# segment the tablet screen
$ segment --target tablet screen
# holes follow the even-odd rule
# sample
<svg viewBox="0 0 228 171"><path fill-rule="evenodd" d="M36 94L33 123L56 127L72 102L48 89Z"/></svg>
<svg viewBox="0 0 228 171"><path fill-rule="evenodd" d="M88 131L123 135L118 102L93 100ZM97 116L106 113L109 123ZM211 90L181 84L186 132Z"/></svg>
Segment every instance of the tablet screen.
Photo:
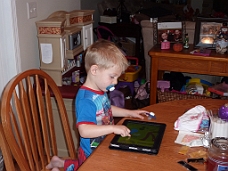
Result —
<svg viewBox="0 0 228 171"><path fill-rule="evenodd" d="M159 125L149 124L142 124L131 122L129 122L125 125L131 130L130 135L131 133L131 137L121 137L121 135L117 141L117 143L130 144L134 144L136 145L149 147L153 146L157 136L158 136L160 128Z"/></svg>
<svg viewBox="0 0 228 171"><path fill-rule="evenodd" d="M115 136L111 142L109 147L112 149L117 149L124 150L135 151L153 154L157 154L163 137L166 126L164 123L148 122L145 121L131 120L128 119L123 122L123 126L124 125L130 129L130 131L131 137L122 137L119 135L115 135Z"/></svg>

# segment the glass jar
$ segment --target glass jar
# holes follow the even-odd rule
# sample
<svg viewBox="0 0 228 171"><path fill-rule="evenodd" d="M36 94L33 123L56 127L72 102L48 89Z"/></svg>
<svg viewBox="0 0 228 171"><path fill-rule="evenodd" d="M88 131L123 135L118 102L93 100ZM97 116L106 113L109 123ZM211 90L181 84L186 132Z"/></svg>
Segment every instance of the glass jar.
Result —
<svg viewBox="0 0 228 171"><path fill-rule="evenodd" d="M220 137L216 137L211 140L211 142L210 146L208 150L208 156L207 167L207 171L219 171L228 170L228 138Z"/></svg>

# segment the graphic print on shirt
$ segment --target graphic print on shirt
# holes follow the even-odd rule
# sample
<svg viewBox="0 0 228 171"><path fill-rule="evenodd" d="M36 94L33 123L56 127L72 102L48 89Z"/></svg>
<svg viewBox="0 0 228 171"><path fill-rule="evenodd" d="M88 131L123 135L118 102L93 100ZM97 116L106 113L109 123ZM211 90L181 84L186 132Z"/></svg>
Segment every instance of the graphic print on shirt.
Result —
<svg viewBox="0 0 228 171"><path fill-rule="evenodd" d="M110 100L109 102L108 98L106 94L100 98L99 104L98 102L97 104L97 113L96 115L97 125L113 125L114 123L113 117L112 114Z"/></svg>
<svg viewBox="0 0 228 171"><path fill-rule="evenodd" d="M97 125L113 125L114 123L113 117L112 114L110 100L109 102L108 98L106 94L99 99L100 100L102 101L98 101L100 102L95 104L97 104L97 108L100 110L97 110L96 118L97 122ZM106 136L101 136L90 140L91 144L91 148L92 150L96 148L105 137ZM96 99L96 103L97 102L98 99Z"/></svg>

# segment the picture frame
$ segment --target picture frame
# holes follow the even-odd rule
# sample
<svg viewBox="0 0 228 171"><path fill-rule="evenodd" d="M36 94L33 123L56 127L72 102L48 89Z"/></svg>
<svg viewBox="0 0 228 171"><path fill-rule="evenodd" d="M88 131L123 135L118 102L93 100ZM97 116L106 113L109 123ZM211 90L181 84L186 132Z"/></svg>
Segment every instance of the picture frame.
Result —
<svg viewBox="0 0 228 171"><path fill-rule="evenodd" d="M183 21L177 22L157 22L153 23L153 28L154 32L153 33L154 41L154 45L159 44L164 41L169 41L170 43L183 42L184 37L185 35L186 29L185 22Z"/></svg>
<svg viewBox="0 0 228 171"><path fill-rule="evenodd" d="M222 18L211 18L197 17L196 20L195 28L194 41L194 47L196 48L200 48L215 49L216 45L216 42L219 37L219 36L224 25L222 24L226 24L227 34L228 32L228 26L227 28L228 23L228 19Z"/></svg>

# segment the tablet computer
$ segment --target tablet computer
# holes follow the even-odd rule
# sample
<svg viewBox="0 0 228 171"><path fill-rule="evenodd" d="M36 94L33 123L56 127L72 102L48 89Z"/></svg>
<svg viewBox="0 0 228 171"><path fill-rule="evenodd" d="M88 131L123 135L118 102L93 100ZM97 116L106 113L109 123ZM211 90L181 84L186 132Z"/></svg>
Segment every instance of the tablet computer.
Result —
<svg viewBox="0 0 228 171"><path fill-rule="evenodd" d="M115 136L112 140L109 147L111 149L115 149L132 151L151 154L157 155L161 144L164 133L165 132L166 124L162 123L150 122L126 119L123 123L123 124L131 130L130 135L131 133L131 137L122 137L119 135L115 135Z"/></svg>

